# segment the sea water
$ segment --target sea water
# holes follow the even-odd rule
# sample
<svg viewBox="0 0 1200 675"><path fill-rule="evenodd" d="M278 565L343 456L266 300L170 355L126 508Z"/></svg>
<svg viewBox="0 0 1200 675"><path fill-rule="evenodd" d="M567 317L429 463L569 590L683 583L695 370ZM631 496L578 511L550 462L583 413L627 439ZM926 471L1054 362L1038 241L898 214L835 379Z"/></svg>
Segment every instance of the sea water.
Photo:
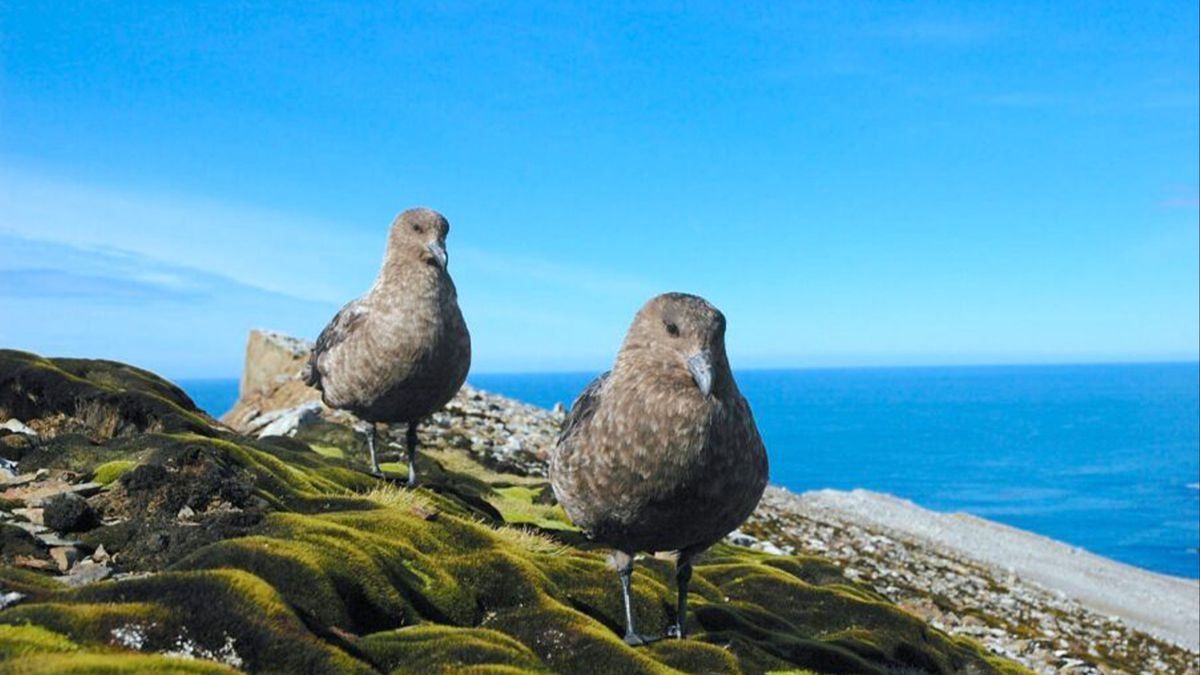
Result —
<svg viewBox="0 0 1200 675"><path fill-rule="evenodd" d="M1200 578L1200 365L1193 363L1164 364L837 369L746 371L736 374L741 390L750 402L770 456L772 482L794 490L863 488L898 495L930 509L967 512L1067 542L1105 556L1162 573ZM474 386L546 407L560 401L568 406L595 373L564 374L478 374L469 379ZM201 407L220 415L236 400L236 380L181 382Z"/></svg>

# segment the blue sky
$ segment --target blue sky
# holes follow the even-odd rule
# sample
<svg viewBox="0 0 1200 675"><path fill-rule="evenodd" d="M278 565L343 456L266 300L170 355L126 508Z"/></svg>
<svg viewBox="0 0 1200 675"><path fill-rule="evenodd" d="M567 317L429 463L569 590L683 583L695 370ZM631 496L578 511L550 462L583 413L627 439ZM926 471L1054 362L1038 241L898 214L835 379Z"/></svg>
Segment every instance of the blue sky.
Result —
<svg viewBox="0 0 1200 675"><path fill-rule="evenodd" d="M729 316L729 347L736 367L1196 359L1200 350L1198 20L1196 3L857 3L516 5L445 2L409 8L351 3L299 9L288 3L59 3L4 3L0 20L0 345L47 353L119 358L178 377L237 375L247 330L263 326L313 338L341 303L366 289L377 271L387 226L397 211L418 204L438 208L451 219L451 266L475 341L475 371L596 370L608 364L637 306L656 292L681 289L707 296Z"/></svg>

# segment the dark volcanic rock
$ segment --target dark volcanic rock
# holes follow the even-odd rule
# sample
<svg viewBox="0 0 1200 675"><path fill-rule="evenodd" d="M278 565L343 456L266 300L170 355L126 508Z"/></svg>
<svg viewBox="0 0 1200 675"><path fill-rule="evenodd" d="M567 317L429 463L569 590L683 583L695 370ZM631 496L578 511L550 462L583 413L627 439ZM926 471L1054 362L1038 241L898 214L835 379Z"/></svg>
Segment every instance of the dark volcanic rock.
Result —
<svg viewBox="0 0 1200 675"><path fill-rule="evenodd" d="M82 532L91 529L98 523L95 512L85 498L73 493L64 493L51 498L45 506L43 517L45 526L53 530L66 533L73 532Z"/></svg>

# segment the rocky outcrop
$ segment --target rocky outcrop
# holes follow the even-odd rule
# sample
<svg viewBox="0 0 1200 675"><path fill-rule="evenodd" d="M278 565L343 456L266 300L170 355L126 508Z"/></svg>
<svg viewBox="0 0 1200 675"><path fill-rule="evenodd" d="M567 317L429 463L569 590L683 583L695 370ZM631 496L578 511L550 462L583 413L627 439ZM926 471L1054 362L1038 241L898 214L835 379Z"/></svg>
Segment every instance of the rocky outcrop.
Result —
<svg viewBox="0 0 1200 675"><path fill-rule="evenodd" d="M256 435L279 418L288 416L286 411L303 407L311 410L314 401L320 407L320 392L305 385L300 379L300 372L305 365L312 346L311 342L269 331L252 330L247 344L245 363L239 389L239 399L233 408L222 417L222 421L234 429L244 433ZM287 431L279 433L272 429L273 435L288 435ZM332 412L324 411L327 416Z"/></svg>
<svg viewBox="0 0 1200 675"><path fill-rule="evenodd" d="M561 408L549 411L476 389L467 384L443 410L433 415L430 424L422 426L422 448L456 448L469 451L482 463L494 469L524 475L544 476L546 459L556 439L565 412ZM303 435L302 430L319 422L361 428L361 422L349 413L329 408L322 403L319 391L304 384L299 373L312 347L311 343L273 332L255 330L250 333L239 400L221 420L237 431L258 437ZM391 447L390 457L398 457L404 429L384 430L382 448Z"/></svg>

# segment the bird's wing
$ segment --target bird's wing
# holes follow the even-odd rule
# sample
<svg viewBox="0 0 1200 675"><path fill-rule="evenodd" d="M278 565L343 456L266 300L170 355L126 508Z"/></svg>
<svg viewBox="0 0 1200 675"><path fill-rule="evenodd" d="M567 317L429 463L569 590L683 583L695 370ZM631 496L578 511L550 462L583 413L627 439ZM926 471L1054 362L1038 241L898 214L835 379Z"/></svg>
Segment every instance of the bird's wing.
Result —
<svg viewBox="0 0 1200 675"><path fill-rule="evenodd" d="M318 366L320 357L335 347L344 340L353 328L367 315L367 311L359 299L355 299L343 306L321 333L318 338L311 352L308 364L303 373L303 380L310 386L320 387L321 375Z"/></svg>
<svg viewBox="0 0 1200 675"><path fill-rule="evenodd" d="M610 375L610 371L602 374L591 382L581 393L572 405L570 410L564 421L558 441L560 445L568 440L577 430L583 424L593 415L601 399L601 390Z"/></svg>

